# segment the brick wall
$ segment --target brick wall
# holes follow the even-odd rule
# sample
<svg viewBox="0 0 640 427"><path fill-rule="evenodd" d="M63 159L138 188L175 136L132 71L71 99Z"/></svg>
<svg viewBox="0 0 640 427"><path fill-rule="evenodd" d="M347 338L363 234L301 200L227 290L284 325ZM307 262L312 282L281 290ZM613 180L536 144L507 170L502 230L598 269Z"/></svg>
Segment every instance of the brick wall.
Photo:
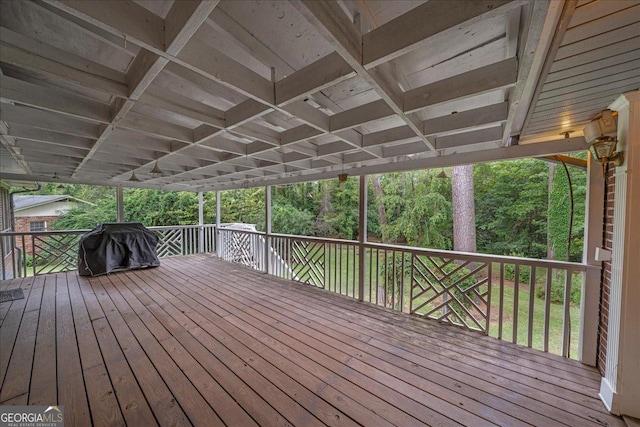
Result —
<svg viewBox="0 0 640 427"><path fill-rule="evenodd" d="M604 376L606 357L607 336L609 307L609 300L611 285L611 262L603 262L603 267L601 279L601 288L599 318L599 330L597 366L601 374ZM613 242L613 227L614 205L615 181L615 167L612 166L607 168L606 179L604 217L603 240L602 247L608 250L612 250Z"/></svg>
<svg viewBox="0 0 640 427"><path fill-rule="evenodd" d="M45 221L46 223L47 229L50 229L52 223L56 221L60 216L32 216L28 217L15 217L15 232L30 232L30 223L37 221ZM31 236L25 236L25 247L22 246L22 241L20 237L16 237L16 246L22 249L27 254L31 254L32 249L32 245Z"/></svg>

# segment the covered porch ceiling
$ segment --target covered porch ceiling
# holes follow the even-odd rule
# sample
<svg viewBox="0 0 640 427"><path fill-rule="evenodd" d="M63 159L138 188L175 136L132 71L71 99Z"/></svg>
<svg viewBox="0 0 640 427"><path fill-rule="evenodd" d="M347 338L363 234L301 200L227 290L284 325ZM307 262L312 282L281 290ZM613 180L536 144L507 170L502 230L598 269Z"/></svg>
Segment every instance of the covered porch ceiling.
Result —
<svg viewBox="0 0 640 427"><path fill-rule="evenodd" d="M588 148L580 130L620 94L640 87L640 0L561 1L495 0L459 1L177 1L3 1L0 2L1 174L2 179L64 182L199 191L269 185L335 177L338 173L361 174L434 167L582 150ZM150 174L156 163L163 174ZM140 181L130 181L133 171Z"/></svg>

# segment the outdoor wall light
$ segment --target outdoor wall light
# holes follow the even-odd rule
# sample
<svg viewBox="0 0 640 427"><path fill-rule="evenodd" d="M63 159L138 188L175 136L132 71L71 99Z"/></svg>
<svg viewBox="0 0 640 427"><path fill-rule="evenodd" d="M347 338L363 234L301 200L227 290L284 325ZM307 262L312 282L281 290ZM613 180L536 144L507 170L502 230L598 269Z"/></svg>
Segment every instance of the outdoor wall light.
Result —
<svg viewBox="0 0 640 427"><path fill-rule="evenodd" d="M584 129L584 136L588 144L590 144L589 149L595 161L603 164L603 171L605 170L608 163L612 163L617 166L620 166L624 160L624 151L616 152L618 142L616 137L617 131L616 115L610 110L606 110L601 113L599 118L589 123Z"/></svg>
<svg viewBox="0 0 640 427"><path fill-rule="evenodd" d="M150 172L149 172L151 176L156 177L158 177L164 175L164 172L160 169L157 161L156 161L153 167Z"/></svg>
<svg viewBox="0 0 640 427"><path fill-rule="evenodd" d="M624 151L616 152L617 140L615 137L603 137L595 140L589 148L589 150L596 161L603 164L603 171L608 163L612 163L616 166L620 166L624 160Z"/></svg>
<svg viewBox="0 0 640 427"><path fill-rule="evenodd" d="M449 178L445 171L444 172L444 168L440 169L442 170L434 177L441 179L444 179Z"/></svg>
<svg viewBox="0 0 640 427"><path fill-rule="evenodd" d="M338 175L338 177L339 185L340 189L344 189L348 178L348 174L346 173L342 173Z"/></svg>
<svg viewBox="0 0 640 427"><path fill-rule="evenodd" d="M140 182L140 181L137 176L136 176L134 171L133 170L131 177L127 180L130 182Z"/></svg>

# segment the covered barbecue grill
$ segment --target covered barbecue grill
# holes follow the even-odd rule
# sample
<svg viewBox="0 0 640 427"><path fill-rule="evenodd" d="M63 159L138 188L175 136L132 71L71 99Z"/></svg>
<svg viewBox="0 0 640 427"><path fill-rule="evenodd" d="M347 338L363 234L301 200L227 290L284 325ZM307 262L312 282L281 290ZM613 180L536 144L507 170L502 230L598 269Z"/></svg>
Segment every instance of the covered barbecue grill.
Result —
<svg viewBox="0 0 640 427"><path fill-rule="evenodd" d="M156 253L158 238L154 233L139 223L104 223L82 236L79 243L78 266L79 274L83 276L95 276L117 271L159 266L160 262Z"/></svg>

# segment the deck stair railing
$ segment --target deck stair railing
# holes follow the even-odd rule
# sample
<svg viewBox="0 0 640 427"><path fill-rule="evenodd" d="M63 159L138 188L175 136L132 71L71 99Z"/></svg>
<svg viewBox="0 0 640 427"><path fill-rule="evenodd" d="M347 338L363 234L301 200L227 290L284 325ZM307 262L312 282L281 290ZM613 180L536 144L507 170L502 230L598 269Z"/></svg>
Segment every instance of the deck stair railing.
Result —
<svg viewBox="0 0 640 427"><path fill-rule="evenodd" d="M597 267L576 263L429 249L367 242L361 247L357 241L273 234L269 238L269 273L279 277L296 281L392 309L472 330L501 339L566 356L576 355L581 290L586 272ZM224 260L242 263L258 270L264 271L265 233L237 229L220 231L219 254ZM364 276L360 279L360 271L364 271Z"/></svg>
<svg viewBox="0 0 640 427"><path fill-rule="evenodd" d="M51 272L67 271L77 269L78 243L82 235L90 230L63 230L61 231L27 232L18 232L4 231L0 233L0 253L7 255L2 258L2 273L0 279L4 280L13 277L45 274ZM186 255L204 252L215 252L215 225L189 225L187 226L171 226L149 227L159 238L157 253L160 258L179 255Z"/></svg>
<svg viewBox="0 0 640 427"><path fill-rule="evenodd" d="M259 271L264 271L264 252L266 246L265 234L256 230L255 225L249 224L240 224L233 223L229 224L222 224L218 230L219 247L218 256L226 261L241 264ZM270 265L269 271L280 277L307 283L291 266L293 262L286 254L290 253L291 248L286 248L278 244L280 242L273 242L269 248L269 256L268 261Z"/></svg>

